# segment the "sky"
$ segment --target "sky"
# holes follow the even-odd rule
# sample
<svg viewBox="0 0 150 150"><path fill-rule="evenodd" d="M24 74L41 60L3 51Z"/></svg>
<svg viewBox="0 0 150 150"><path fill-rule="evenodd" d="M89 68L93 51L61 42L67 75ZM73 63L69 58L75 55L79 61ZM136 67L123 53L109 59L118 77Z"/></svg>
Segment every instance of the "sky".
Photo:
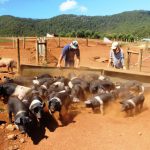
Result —
<svg viewBox="0 0 150 150"><path fill-rule="evenodd" d="M103 16L117 14L125 11L140 10L150 10L150 0L0 0L0 16L5 15L10 15L23 18L43 19L52 18L52 17L64 14L74 14L78 15L95 16Z"/></svg>

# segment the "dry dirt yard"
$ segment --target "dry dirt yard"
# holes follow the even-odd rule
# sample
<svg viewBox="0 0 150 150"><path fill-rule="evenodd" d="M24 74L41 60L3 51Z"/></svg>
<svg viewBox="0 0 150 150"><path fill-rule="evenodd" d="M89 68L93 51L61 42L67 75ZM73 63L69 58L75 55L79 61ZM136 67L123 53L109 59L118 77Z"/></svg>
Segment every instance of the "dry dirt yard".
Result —
<svg viewBox="0 0 150 150"><path fill-rule="evenodd" d="M84 107L83 103L75 104L70 110L70 122L67 126L59 127L54 126L53 122L49 121L49 126L47 126L41 131L36 131L37 133L36 137L32 138L21 135L17 130L13 131L9 131L5 128L7 125L8 119L7 110L7 106L0 101L0 108L4 110L0 111L0 124L5 123L4 127L0 125L0 150L10 150L14 149L27 150L68 150L120 150L150 150L150 144L149 140L150 134L150 100L149 102L150 96L149 88L147 88L145 92L145 101L143 111L139 114L133 117L125 117L125 114L120 111L120 105L117 101L108 107L106 108L104 117L100 114L95 114L88 108ZM110 45L103 44L96 40L92 40L89 42L89 46L86 46L86 41L80 39L79 41L81 52L81 66L96 67L107 67L107 62L94 61L93 58L96 57L104 58L108 59ZM35 41L30 42L27 40L25 49L22 49L22 42L20 46L21 48L21 63L26 64L35 64ZM49 52L48 59L52 62L48 65L53 66L57 60L58 57L63 46L72 40L62 39L61 44L61 48L57 47L58 41L56 40L52 40L48 41L48 48ZM0 48L0 56L5 57L9 57L17 59L17 54L15 49L12 49L12 43L0 43L3 48ZM148 61L144 61L142 71L150 72L150 68L146 66L150 63ZM7 136L11 134L17 135L17 140L8 140ZM3 73L0 73L0 77L7 75L13 78L15 75L4 73L6 68L2 69ZM132 63L135 64L137 63L137 57L132 55ZM123 45L124 52L129 45ZM129 46L133 50L139 50L133 47ZM136 70L136 66L131 68ZM21 141L22 137L25 141ZM145 54L145 59L148 54ZM4 48L5 45L8 48Z"/></svg>

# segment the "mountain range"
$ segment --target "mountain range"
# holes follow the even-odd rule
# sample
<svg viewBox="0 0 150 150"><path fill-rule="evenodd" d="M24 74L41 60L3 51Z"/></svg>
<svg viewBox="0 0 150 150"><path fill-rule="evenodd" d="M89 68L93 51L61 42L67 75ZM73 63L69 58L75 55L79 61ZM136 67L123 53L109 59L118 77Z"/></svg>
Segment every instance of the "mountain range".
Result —
<svg viewBox="0 0 150 150"><path fill-rule="evenodd" d="M76 33L80 31L96 32L102 35L111 34L131 34L135 36L142 37L149 37L150 35L150 11L139 10L137 11L130 11L117 14L108 16L88 16L66 15L62 15L47 19L41 19L21 18L7 15L1 16L0 17L0 36L45 36L47 32L48 33L54 33L58 35L69 35L69 33Z"/></svg>

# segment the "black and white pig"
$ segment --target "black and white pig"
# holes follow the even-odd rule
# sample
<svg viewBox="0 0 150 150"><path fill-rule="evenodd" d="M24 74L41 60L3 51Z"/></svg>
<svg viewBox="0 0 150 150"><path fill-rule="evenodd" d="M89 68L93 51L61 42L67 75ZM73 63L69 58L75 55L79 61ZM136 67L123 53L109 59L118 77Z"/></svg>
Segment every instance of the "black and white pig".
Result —
<svg viewBox="0 0 150 150"><path fill-rule="evenodd" d="M51 84L47 90L49 96L53 91L58 92L65 90L69 91L67 90L69 90L68 83L69 79L68 79L64 77L60 77L56 78L56 81Z"/></svg>
<svg viewBox="0 0 150 150"><path fill-rule="evenodd" d="M134 80L129 80L131 81L127 81L121 84L120 87L121 88L125 90L128 90L130 93L135 94L143 94L145 89L142 83L138 81Z"/></svg>
<svg viewBox="0 0 150 150"><path fill-rule="evenodd" d="M125 99L129 99L134 97L135 96L142 94L144 94L144 89L145 91L144 85L140 82L135 80L131 80L123 83L120 83L120 85L117 85L116 88L113 92L115 93L116 97L121 99L123 102Z"/></svg>
<svg viewBox="0 0 150 150"><path fill-rule="evenodd" d="M23 99L26 94L32 90L31 88L23 86L18 85L14 83L3 83L1 84L0 85L0 96L4 98L4 102L7 102L10 95L11 96L16 96L20 99Z"/></svg>
<svg viewBox="0 0 150 150"><path fill-rule="evenodd" d="M62 90L64 91L57 92L53 92L50 96L49 94L48 101L48 108L51 115L52 113L52 115L55 119L57 121L58 125L62 125L65 120L66 116L68 115L68 111L69 107L72 102L68 91ZM56 119L55 112L58 112L59 114L59 120L57 117Z"/></svg>
<svg viewBox="0 0 150 150"><path fill-rule="evenodd" d="M41 121L43 117L44 113L44 110L45 104L42 99L39 95L39 92L34 90L33 91L26 95L22 101L32 113L36 118L39 123L43 122Z"/></svg>
<svg viewBox="0 0 150 150"><path fill-rule="evenodd" d="M18 127L22 134L23 133L29 133L31 130L33 126L33 122L32 118L33 119L30 115L29 109L25 106L23 102L21 101L16 97L11 96L10 98L9 96L8 105L9 121L11 124L12 122L12 113L14 116L14 122Z"/></svg>
<svg viewBox="0 0 150 150"><path fill-rule="evenodd" d="M72 87L71 91L71 95L70 95L72 99L73 102L80 102L81 100L84 101L86 97L84 91L81 86L80 84L76 84Z"/></svg>
<svg viewBox="0 0 150 150"><path fill-rule="evenodd" d="M78 77L87 82L90 84L93 80L97 80L99 77L99 75L97 74L91 73L87 73L85 74L80 74Z"/></svg>
<svg viewBox="0 0 150 150"><path fill-rule="evenodd" d="M112 82L108 80L93 80L95 81L91 82L90 87L91 88L89 88L91 93L94 94L100 93L99 94L103 93L107 93L115 89L115 84Z"/></svg>
<svg viewBox="0 0 150 150"><path fill-rule="evenodd" d="M104 115L104 105L108 104L109 102L115 99L113 94L111 93L102 93L104 94L97 95L91 98L86 101L85 102L86 107L92 108L93 112L97 112L97 110L100 111L101 114Z"/></svg>
<svg viewBox="0 0 150 150"><path fill-rule="evenodd" d="M109 80L110 82L110 78L108 76L96 74L94 73L87 73L85 74L80 74L78 77L87 82L90 84L92 81L97 80Z"/></svg>
<svg viewBox="0 0 150 150"><path fill-rule="evenodd" d="M34 79L38 79L47 78L51 78L53 77L49 74L41 74L39 75L34 77Z"/></svg>
<svg viewBox="0 0 150 150"><path fill-rule="evenodd" d="M82 79L78 77L74 74L70 74L68 75L70 80L68 83L68 86L72 89L74 85L78 84L79 85L81 86L84 91L89 92L89 83Z"/></svg>
<svg viewBox="0 0 150 150"><path fill-rule="evenodd" d="M143 105L145 98L143 94L139 94L141 95L134 96L133 98L124 100L125 101L121 101L120 103L122 106L122 111L125 111L128 116L131 115L135 115L136 113L136 111L141 111L143 107Z"/></svg>
<svg viewBox="0 0 150 150"><path fill-rule="evenodd" d="M3 83L13 83L24 86L32 87L33 83L32 84L33 78L34 77L30 77L18 76L14 78L9 78L11 77L4 76L2 80L3 80Z"/></svg>

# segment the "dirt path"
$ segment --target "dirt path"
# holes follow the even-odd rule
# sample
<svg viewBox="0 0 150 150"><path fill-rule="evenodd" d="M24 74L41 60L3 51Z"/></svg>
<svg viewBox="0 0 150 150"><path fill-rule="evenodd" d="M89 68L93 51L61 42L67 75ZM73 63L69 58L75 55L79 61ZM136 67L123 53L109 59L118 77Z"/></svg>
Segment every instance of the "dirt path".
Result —
<svg viewBox="0 0 150 150"><path fill-rule="evenodd" d="M77 106L71 113L74 117L72 122L70 122L67 126L61 127L53 127L54 123L49 120L48 121L49 126L42 129L39 135L38 132L37 130L37 136L32 139L29 137L25 139L26 143L20 144L19 139L22 138L22 134L18 136L17 140L13 141L7 141L6 139L8 134L13 133L18 134L18 131L9 132L3 129L0 129L0 150L7 150L10 145L19 145L19 150L70 150L150 150L149 136L150 138L150 100L150 91L146 92L146 97L143 111L139 114L134 117L124 117L124 113L120 113L120 104L117 102L109 106L105 111L105 115L103 116L100 114L93 114L91 109L85 108L81 105ZM91 42L88 47L81 40L80 44L81 50L81 66L96 67L102 66L106 67L108 63L101 63L92 61L90 58L97 56L104 57L108 58L109 46L96 44L95 42ZM31 62L31 54L29 49L21 52L22 63L30 63L34 64L35 61ZM49 43L49 47L50 53L57 58L60 54L61 48L55 48L56 41ZM5 49L0 51L0 56L9 57L16 59L16 54L13 49ZM7 111L4 113L0 113L0 120L8 121ZM32 47L36 43L28 43L27 48ZM6 109L6 105L1 104L0 102L0 106ZM0 74L1 77L9 74ZM146 68L146 72L150 70L150 68ZM135 61L136 58L133 57L133 61ZM146 65L150 62L146 62L145 65ZM65 43L62 43L62 47Z"/></svg>
<svg viewBox="0 0 150 150"><path fill-rule="evenodd" d="M66 126L56 128L54 132L50 132L47 128L45 134L48 137L43 139L36 145L33 145L33 143L30 139L24 146L25 150L31 149L34 150L46 150L50 149L55 150L77 150L75 149L82 150L95 150L99 149L108 150L129 150L133 149L138 150L142 150L140 149L146 150L150 149L149 136L150 138L150 116L149 118L150 112L149 108L150 104L148 100L150 97L149 93L146 97L146 102L144 106L143 112L139 114L134 117L130 117L126 118L123 113L120 112L120 104L116 103L107 108L104 117L100 114L93 114L90 109L84 109L78 108L79 114L74 118L74 122Z"/></svg>

